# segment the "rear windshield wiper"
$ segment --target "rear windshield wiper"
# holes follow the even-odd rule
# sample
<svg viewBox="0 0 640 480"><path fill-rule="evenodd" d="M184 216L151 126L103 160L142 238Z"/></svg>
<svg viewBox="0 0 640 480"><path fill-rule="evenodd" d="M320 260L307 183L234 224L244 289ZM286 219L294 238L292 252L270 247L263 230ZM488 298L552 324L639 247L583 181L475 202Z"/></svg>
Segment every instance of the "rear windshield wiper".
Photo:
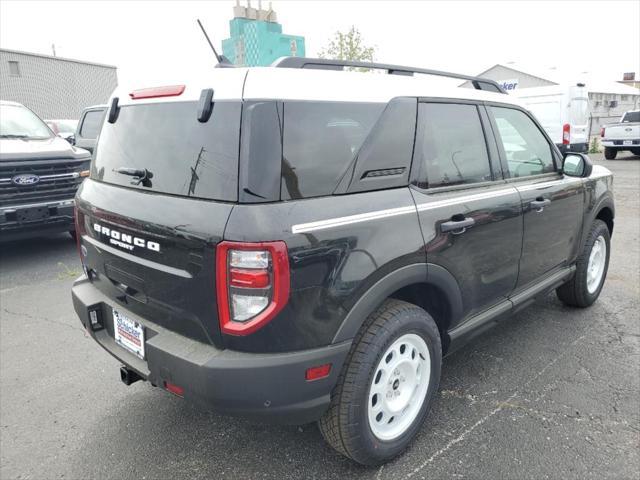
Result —
<svg viewBox="0 0 640 480"><path fill-rule="evenodd" d="M113 170L114 172L125 175L132 176L133 180L131 182L132 185L139 185L141 184L146 187L151 187L152 185L150 180L153 176L152 172L146 169L138 169L126 167L119 167Z"/></svg>

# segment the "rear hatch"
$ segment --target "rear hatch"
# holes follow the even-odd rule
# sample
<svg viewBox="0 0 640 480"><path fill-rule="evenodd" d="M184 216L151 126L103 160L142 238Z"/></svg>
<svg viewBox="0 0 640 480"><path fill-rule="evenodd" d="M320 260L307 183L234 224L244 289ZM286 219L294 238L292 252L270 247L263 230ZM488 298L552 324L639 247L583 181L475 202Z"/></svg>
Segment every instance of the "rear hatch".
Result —
<svg viewBox="0 0 640 480"><path fill-rule="evenodd" d="M117 118L104 121L89 178L77 196L78 215L85 265L92 275L94 284L112 301L112 307L125 309L152 323L197 340L220 345L215 288L215 246L222 238L226 223L237 197L238 160L241 107L241 100L214 100L211 116L205 122L198 116L200 90L190 93L187 89L182 97L120 102Z"/></svg>
<svg viewBox="0 0 640 480"><path fill-rule="evenodd" d="M570 144L575 144L588 143L589 113L589 103L587 90L583 87L570 87L569 116L570 133L569 140Z"/></svg>

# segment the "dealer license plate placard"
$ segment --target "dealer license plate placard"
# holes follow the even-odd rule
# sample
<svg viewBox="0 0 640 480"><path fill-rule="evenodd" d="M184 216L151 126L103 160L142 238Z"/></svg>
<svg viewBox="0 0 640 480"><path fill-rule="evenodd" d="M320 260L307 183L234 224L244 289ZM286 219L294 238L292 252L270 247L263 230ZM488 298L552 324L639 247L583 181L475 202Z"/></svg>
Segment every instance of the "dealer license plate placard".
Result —
<svg viewBox="0 0 640 480"><path fill-rule="evenodd" d="M114 337L116 343L125 349L133 353L143 360L145 356L144 345L144 328L140 323L131 319L114 309L113 310Z"/></svg>

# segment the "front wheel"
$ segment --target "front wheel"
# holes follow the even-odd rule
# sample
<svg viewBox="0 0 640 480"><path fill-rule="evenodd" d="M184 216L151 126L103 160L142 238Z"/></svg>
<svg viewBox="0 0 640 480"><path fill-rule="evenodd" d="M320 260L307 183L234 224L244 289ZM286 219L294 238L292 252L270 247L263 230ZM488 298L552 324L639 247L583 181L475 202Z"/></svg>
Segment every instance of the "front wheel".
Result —
<svg viewBox="0 0 640 480"><path fill-rule="evenodd" d="M387 300L367 320L355 340L332 396L330 408L319 422L320 429L326 441L337 451L361 464L370 465L380 464L392 459L406 448L418 432L427 414L439 384L442 354L440 337L437 326L429 314L418 306L398 300Z"/></svg>
<svg viewBox="0 0 640 480"><path fill-rule="evenodd" d="M633 155L640 156L640 148L632 148L631 151Z"/></svg>
<svg viewBox="0 0 640 480"><path fill-rule="evenodd" d="M608 268L610 253L610 233L607 226L603 221L597 219L593 222L582 251L576 263L576 269L574 277L556 290L558 298L567 305L584 308L593 304L598 297L604 284Z"/></svg>
<svg viewBox="0 0 640 480"><path fill-rule="evenodd" d="M616 149L609 147L605 147L604 151L604 155L605 159L610 160L612 160L616 158L617 154L617 149Z"/></svg>

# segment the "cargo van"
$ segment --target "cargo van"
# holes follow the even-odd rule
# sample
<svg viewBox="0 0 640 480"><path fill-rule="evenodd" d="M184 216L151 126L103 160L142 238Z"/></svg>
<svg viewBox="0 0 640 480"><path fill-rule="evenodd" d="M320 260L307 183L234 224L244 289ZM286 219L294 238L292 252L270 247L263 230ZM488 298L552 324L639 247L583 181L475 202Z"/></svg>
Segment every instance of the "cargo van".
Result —
<svg viewBox="0 0 640 480"><path fill-rule="evenodd" d="M589 124L590 112L587 89L584 84L580 83L572 86L557 85L516 90L511 94L521 99L525 105L537 118L547 133L562 152L570 151L583 152L588 151L589 133Z"/></svg>

